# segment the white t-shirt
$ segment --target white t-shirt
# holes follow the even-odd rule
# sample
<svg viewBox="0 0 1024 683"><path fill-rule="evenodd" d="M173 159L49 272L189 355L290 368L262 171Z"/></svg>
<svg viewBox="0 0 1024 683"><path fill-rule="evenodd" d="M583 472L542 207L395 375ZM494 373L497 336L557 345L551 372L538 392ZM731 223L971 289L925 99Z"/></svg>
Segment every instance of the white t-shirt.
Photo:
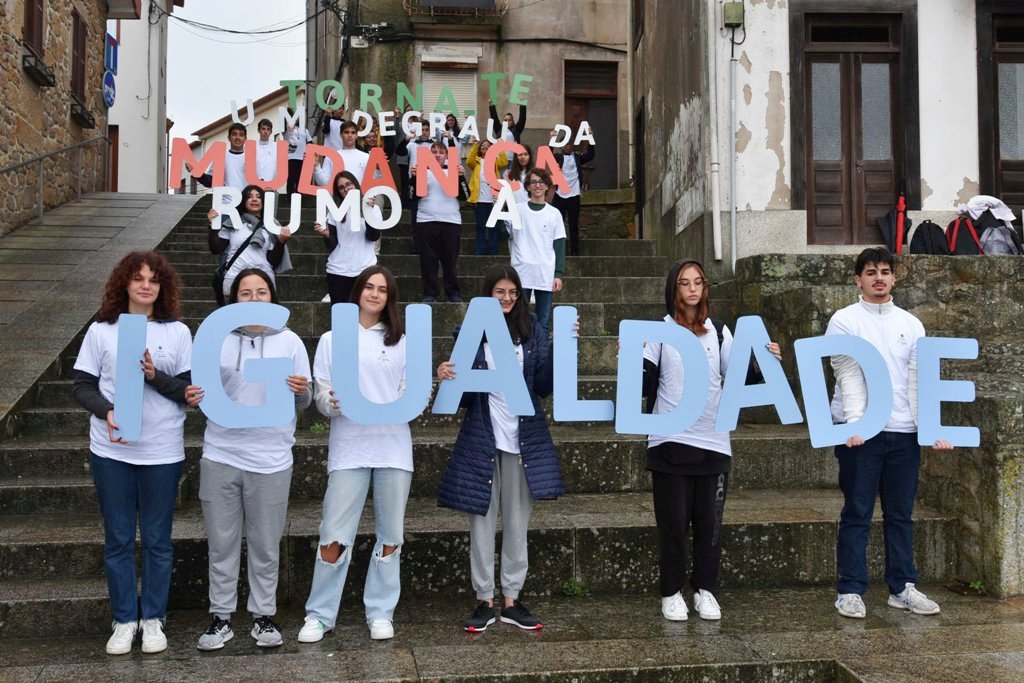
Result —
<svg viewBox="0 0 1024 683"><path fill-rule="evenodd" d="M577 196L581 193L579 169L576 163L575 155L572 152L564 155L562 167L563 174L570 188L569 192L564 195L561 191L557 191L558 196L564 198L569 198Z"/></svg>
<svg viewBox="0 0 1024 683"><path fill-rule="evenodd" d="M417 156L421 148L426 154L430 154L430 148L434 141L430 139L415 138L409 142L407 147L409 158L409 168L410 176L412 176L412 169L417 167Z"/></svg>
<svg viewBox="0 0 1024 683"><path fill-rule="evenodd" d="M517 204L526 204L529 200L529 196L526 185L527 179L527 174L523 173L519 179L512 178L510 171L505 171L503 175L505 180L506 180L510 183L518 179L520 186L518 190L513 190L513 195ZM520 212L522 215L524 207L520 206Z"/></svg>
<svg viewBox="0 0 1024 683"><path fill-rule="evenodd" d="M488 393L488 401L491 423L497 449L510 453L520 454L519 433L519 416L513 415L503 392ZM489 344L485 342L483 348L488 369L495 369L495 362ZM524 363L523 346L520 344L513 347L522 374Z"/></svg>
<svg viewBox="0 0 1024 683"><path fill-rule="evenodd" d="M205 430L203 457L218 463L255 473L273 473L285 470L292 465L292 448L295 442L296 421L293 413L292 419L285 424L273 427L235 428L224 427L209 419ZM311 377L308 357L301 339L291 330L285 329L279 332L253 337L234 332L225 339L221 351L221 379L225 392L236 403L248 406L262 405L266 398L266 385L262 382L249 382L243 378L245 361L252 358L290 358L292 362L291 374ZM285 377L279 380L284 385Z"/></svg>
<svg viewBox="0 0 1024 683"><path fill-rule="evenodd" d="M343 147L341 132L341 127L345 120L334 119L332 118L327 120L327 124L324 128L324 145L336 150L341 151Z"/></svg>
<svg viewBox="0 0 1024 683"><path fill-rule="evenodd" d="M351 277L358 276L364 269L377 263L375 247L376 243L366 239L366 221L362 218L357 218L357 230L353 231L349 222L344 220L337 224L329 215L326 222L330 225L336 225L338 244L328 256L326 272L330 274ZM363 211L368 212L373 212L382 220L379 208L375 206L366 208L364 204Z"/></svg>
<svg viewBox="0 0 1024 683"><path fill-rule="evenodd" d="M273 181L277 170L277 152L276 141L270 140L266 142L257 141L257 175L261 180L268 181Z"/></svg>
<svg viewBox="0 0 1024 683"><path fill-rule="evenodd" d="M369 157L368 153L356 148L351 149L340 149L339 152L342 158L345 169L351 173L358 179L360 186L365 182L365 178Z"/></svg>
<svg viewBox="0 0 1024 683"><path fill-rule="evenodd" d="M494 204L494 197L491 193L491 187L486 178L485 165L483 162L483 158L481 158L478 171L479 175L478 203Z"/></svg>
<svg viewBox="0 0 1024 683"><path fill-rule="evenodd" d="M314 141L307 129L294 126L288 129L284 139L288 142L288 156L289 160L303 160L307 143Z"/></svg>
<svg viewBox="0 0 1024 683"><path fill-rule="evenodd" d="M241 192L248 184L245 177L245 152L235 153L229 150L225 155L225 165L224 186L236 189ZM233 203L229 197L225 196L222 199L222 206L233 205Z"/></svg>
<svg viewBox="0 0 1024 683"><path fill-rule="evenodd" d="M261 247L256 247L250 242L232 265L226 274L224 282L224 295L228 296L233 282L238 273L247 268L258 268L264 271L276 285L274 269L268 261L267 255L273 246L273 241L269 232L264 235L265 239ZM244 225L238 229L222 228L218 233L218 237L230 240L226 251L228 263L232 259L235 253L242 245L252 232Z"/></svg>
<svg viewBox="0 0 1024 683"><path fill-rule="evenodd" d="M723 341L719 349L718 336L710 317L703 322L706 332L697 338L704 348L707 359L709 375L709 388L705 407L699 419L685 431L671 435L649 435L647 447L652 448L667 442L680 443L705 449L731 456L730 433L714 431L722 393L723 379L727 371L733 340L729 327L723 327ZM653 342L647 344L644 350L644 359L660 365L660 378L653 414L670 413L679 403L684 389L683 363L680 354L674 347ZM664 319L667 324L674 325L678 324L667 314Z"/></svg>
<svg viewBox="0 0 1024 683"><path fill-rule="evenodd" d="M442 186L433 173L427 173L427 194L419 199L416 219L417 223L436 222L449 223L461 225L461 215L458 197L450 197L446 195ZM451 173L458 173L455 169Z"/></svg>
<svg viewBox="0 0 1024 683"><path fill-rule="evenodd" d="M413 471L411 430L408 423L393 425L375 425L359 424L334 410L329 404L329 392L333 385L332 370L332 332L328 331L321 336L315 355L314 364L315 393L317 406L321 413L331 417L328 457L328 472L341 469L370 468L392 468ZM367 400L383 404L392 402L404 394L406 385L406 340L404 336L393 346L384 345L385 328L382 322L368 329L359 326L359 389ZM335 396L345 390L338 388Z"/></svg>
<svg viewBox="0 0 1024 683"><path fill-rule="evenodd" d="M135 465L156 465L178 462L184 460L184 437L185 405L177 403L163 396L148 384L144 384L143 394L141 438L137 442L115 443L110 441L107 421L93 415L90 419L90 450L98 456ZM93 322L88 329L74 367L99 378L99 390L104 397L113 404L116 379L118 323ZM176 376L191 369L192 339L187 326L177 321L164 323L148 321L146 343L156 368L169 375Z"/></svg>
<svg viewBox="0 0 1024 683"><path fill-rule="evenodd" d="M912 433L918 430L916 417L910 403L908 388L911 380L910 363L913 357L916 363L917 343L926 334L923 325L915 316L896 306L891 300L882 305L865 302L862 297L858 302L837 311L830 320L825 335L844 334L857 336L869 342L882 356L889 371L893 392L893 405L891 415L883 431ZM837 382L831 408L833 420L839 423L861 418L867 401L866 386L862 372L857 365L847 381L852 394L845 405L841 386L844 380L839 367L847 357L840 356L833 359L833 366L836 370Z"/></svg>
<svg viewBox="0 0 1024 683"><path fill-rule="evenodd" d="M519 274L524 289L535 289L552 292L556 261L556 257L553 242L566 236L561 214L556 208L547 203L539 212L531 208L529 204L522 204L518 207L522 221L522 230L511 230L510 245L511 264Z"/></svg>

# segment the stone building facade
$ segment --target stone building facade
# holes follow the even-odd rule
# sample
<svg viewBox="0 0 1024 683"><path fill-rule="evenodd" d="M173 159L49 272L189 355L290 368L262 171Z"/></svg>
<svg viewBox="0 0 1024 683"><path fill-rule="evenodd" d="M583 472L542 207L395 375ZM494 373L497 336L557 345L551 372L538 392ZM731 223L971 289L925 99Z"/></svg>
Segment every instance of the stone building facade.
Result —
<svg viewBox="0 0 1024 683"><path fill-rule="evenodd" d="M591 189L613 189L628 186L631 171L629 163L630 94L627 65L627 0L573 0L527 4L502 0L377 0L373 2L308 0L308 15L323 11L307 29L308 79L312 84L335 78L344 85L350 107L357 107L362 84L377 84L382 88L381 105L390 109L396 105L396 86L400 81L412 88L423 85L426 111L433 111L441 84L450 85L460 111L458 118L463 123L469 110L481 121L487 118L489 87L482 74L501 73L496 101L499 117L509 111L518 118L518 106L508 101L514 74L530 75L525 142L532 145L547 144L552 126L588 121L597 140L596 156L589 174Z"/></svg>
<svg viewBox="0 0 1024 683"><path fill-rule="evenodd" d="M106 0L2 0L0 6L0 169L105 134L106 112L101 89L104 66L104 43L106 32L107 4ZM76 196L80 177L82 192L103 189L105 156L104 143L100 142L57 155L44 162L44 201L47 209L61 204ZM17 170L0 171L0 234L4 234L34 217L38 210L39 166L32 164ZM26 39L26 19L40 5L43 24L34 33L35 41ZM73 81L81 77L80 98L72 95ZM73 71L79 49L84 63L77 75ZM82 33L77 48L74 39L76 21Z"/></svg>
<svg viewBox="0 0 1024 683"><path fill-rule="evenodd" d="M857 252L863 245L882 242L874 220L892 209L902 187L914 222L929 218L943 226L951 220L957 205L978 194L1000 195L1018 215L1024 207L1024 187L1019 170L1024 162L1024 32L1024 6L1014 0L760 0L637 1L631 2L634 119L645 126L636 136L638 203L646 236L657 236L663 253L700 255L713 265L719 279L730 276L735 258L767 252L822 254ZM726 17L724 7L744 9L738 20Z"/></svg>

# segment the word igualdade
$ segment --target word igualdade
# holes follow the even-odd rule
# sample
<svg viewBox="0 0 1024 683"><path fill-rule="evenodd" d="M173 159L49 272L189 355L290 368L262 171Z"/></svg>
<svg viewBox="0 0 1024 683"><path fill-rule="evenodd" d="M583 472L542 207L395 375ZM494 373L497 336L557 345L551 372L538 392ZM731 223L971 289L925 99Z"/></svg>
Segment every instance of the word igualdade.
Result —
<svg viewBox="0 0 1024 683"><path fill-rule="evenodd" d="M705 351L697 337L684 327L664 321L624 320L620 322L616 397L614 401L578 399L578 340L572 328L579 317L574 307L561 306L553 311L554 421L614 421L618 434L675 434L696 423L706 403L709 381ZM892 385L883 357L867 341L851 335L831 335L796 340L794 347L811 444L818 448L844 443L850 436L873 437L884 428L892 409ZM290 315L287 307L266 303L241 303L219 308L203 321L195 336L192 359L192 381L206 392L200 408L208 418L228 428L277 426L294 418L294 399L284 380L293 368L290 358L247 359L242 370L247 381L265 383L265 402L260 405L239 405L226 396L220 378L221 345L233 330L248 325L284 328ZM406 307L408 382L404 395L389 405L367 401L358 388L358 308L354 303L332 305L332 386L336 388L340 411L359 424L404 424L417 418L430 400L433 378L431 306L416 304ZM490 297L472 299L450 358L459 370L456 378L440 384L432 409L435 414L455 414L465 392L502 392L514 416L535 414L498 301ZM774 406L783 424L800 424L804 419L779 361L766 350L770 338L760 316L747 316L738 320L716 423L716 431L734 431L741 407ZM919 414L918 443L929 446L942 438L956 446L974 447L980 444L980 430L967 426L943 426L940 422L941 402L973 402L975 395L973 382L940 379L940 359L976 359L979 350L975 339L924 337L917 342ZM146 316L124 314L119 317L118 358L137 371L117 371L114 414L123 439L137 440L141 431L143 376L137 369L146 347ZM679 352L684 364L684 392L674 412L652 415L641 412L644 343L668 344ZM846 424L832 424L821 359L836 355L851 356L863 370L869 401L862 419ZM495 369L471 369L478 347L486 336L495 362ZM745 385L750 359L757 361L765 383Z"/></svg>

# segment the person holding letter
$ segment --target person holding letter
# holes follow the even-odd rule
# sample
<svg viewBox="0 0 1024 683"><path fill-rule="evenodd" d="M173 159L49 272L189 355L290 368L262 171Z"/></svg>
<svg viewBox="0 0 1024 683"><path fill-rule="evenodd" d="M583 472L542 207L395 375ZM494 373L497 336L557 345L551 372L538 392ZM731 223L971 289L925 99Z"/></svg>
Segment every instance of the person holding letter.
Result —
<svg viewBox="0 0 1024 683"><path fill-rule="evenodd" d="M313 231L323 237L329 253L326 266L326 279L330 304L349 302L355 280L365 269L377 263L377 256L374 248L381 236L381 232L369 226L361 215L355 218L357 230L353 230L347 218L337 222L328 214L326 227L315 222ZM360 184L355 175L347 170L334 177L334 202L340 206L349 191L360 191ZM381 213L374 205L365 210Z"/></svg>
<svg viewBox="0 0 1024 683"><path fill-rule="evenodd" d="M113 616L113 633L105 646L108 655L128 654L139 628L142 632L142 652L153 653L165 650L168 643L163 631L173 564L171 533L173 512L183 465L186 388L190 379L192 340L187 326L177 320L180 315L180 279L168 261L155 251L129 253L115 267L107 280L98 317L89 327L76 360L73 391L74 400L91 413L90 423L91 467L104 528L104 565ZM130 443L115 434L114 408L118 345L119 316L123 314L146 315L146 348L136 367L144 375L141 439ZM142 547L141 616L137 591L135 548L137 519Z"/></svg>
<svg viewBox="0 0 1024 683"><path fill-rule="evenodd" d="M866 550L876 498L881 496L885 550L885 580L889 590L888 606L923 615L939 614L940 606L915 588L918 578L913 558L913 509L917 491L920 453L917 437L917 343L926 333L919 319L894 304L891 293L896 281L893 269L894 258L885 248L868 248L857 257L854 280L861 293L859 301L836 312L830 320L825 335L843 334L861 337L877 349L889 370L893 393L892 413L883 431L868 440L856 435L835 448L844 503L839 524L836 555L838 571L836 609L844 617L865 618L866 608L862 599L868 584ZM849 356L835 356L830 360L837 382L831 408L835 423L853 423L865 414L868 398L864 377L858 364ZM942 439L934 444L935 450L948 450L953 447Z"/></svg>
<svg viewBox="0 0 1024 683"><path fill-rule="evenodd" d="M219 650L234 636L230 620L236 608L242 535L246 538L249 589L248 608L254 619L251 635L259 647L275 647L284 643L274 619L279 568L279 545L285 526L292 469L296 422L294 418L276 427L227 428L208 418L200 467L200 497L208 539L210 613L214 616L207 630L198 638L197 649L204 651ZM309 360L300 337L290 330L253 325L237 329L224 341L220 354L220 372L223 389L231 400L244 405L262 405L267 387L262 381L250 382L245 377L244 367L249 359L290 358L292 373L281 379L294 395L294 407L301 411L312 403ZM240 272L231 287L229 304L253 302L278 303L274 284L268 272L248 267ZM188 386L187 395L188 404L198 407L203 397L203 387Z"/></svg>
<svg viewBox="0 0 1024 683"><path fill-rule="evenodd" d="M721 531L731 460L730 433L714 431L725 378L729 366L733 337L724 323L710 318L708 307L709 282L700 261L683 259L674 264L668 274L665 287L666 323L680 325L693 333L704 348L708 366L709 386L704 410L695 424L680 433L668 436L652 435L648 437L647 468L652 474L654 509L660 544L660 588L663 618L681 622L688 618L688 608L682 592L687 564L687 536L691 524L694 532L691 583L694 590L694 608L703 620L721 619L721 610L715 596L721 557ZM684 372L682 357L673 346L649 342L644 349L644 391L650 411L656 414L673 412L682 396ZM771 341L768 351L781 360L779 345Z"/></svg>
<svg viewBox="0 0 1024 683"><path fill-rule="evenodd" d="M531 314L517 271L505 264L491 266L486 272L481 295L498 298L534 408L534 415L520 417L511 413L503 393L465 393L461 402L466 411L454 448L438 489L438 505L467 513L470 526L470 558L472 582L478 605L463 627L470 632L481 632L495 622L494 546L499 507L502 519L501 588L505 604L500 613L500 620L528 630L541 629L542 623L519 600L528 569L527 530L534 500L554 498L565 493L559 462L539 398L549 396L553 388L553 355L545 332ZM494 362L488 342L483 342L478 350L472 369L493 369ZM457 367L451 362L442 362L437 369L438 382L455 379Z"/></svg>
<svg viewBox="0 0 1024 683"><path fill-rule="evenodd" d="M393 615L400 596L400 560L405 512L413 475L413 451L409 424L358 424L341 413L333 386L331 330L321 336L314 359L315 401L318 411L331 419L328 452L328 485L324 500L319 543L304 625L297 636L300 643L316 642L335 627L340 603L366 498L372 482L376 541L372 552L363 595L370 638L378 640L394 638ZM406 342L403 320L398 310L398 283L388 269L377 264L364 270L355 281L351 301L359 306L359 389L366 398L380 404L392 403L405 393L406 381Z"/></svg>
<svg viewBox="0 0 1024 683"><path fill-rule="evenodd" d="M466 165L470 173L469 181L470 195L468 202L474 206L476 229L474 248L474 255L498 255L498 227L488 228L486 224L494 203L495 198L491 187L486 178L484 161L491 146L490 141L486 140L474 142L467 157ZM504 155L500 155L494 162L495 177L499 177L507 162Z"/></svg>
<svg viewBox="0 0 1024 683"><path fill-rule="evenodd" d="M457 173L459 177L459 197L453 197L446 194L444 188L432 172L427 174L427 193L417 201L416 225L419 247L421 277L424 303L434 303L439 295L438 267L443 268L443 283L448 302L462 303L457 272L457 259L460 249L461 227L461 213L459 199L463 199L464 168L447 169L447 148L443 143L433 142L429 149L438 165L446 169L446 173ZM418 169L414 165L410 170L415 178ZM417 153L424 153L421 147Z"/></svg>

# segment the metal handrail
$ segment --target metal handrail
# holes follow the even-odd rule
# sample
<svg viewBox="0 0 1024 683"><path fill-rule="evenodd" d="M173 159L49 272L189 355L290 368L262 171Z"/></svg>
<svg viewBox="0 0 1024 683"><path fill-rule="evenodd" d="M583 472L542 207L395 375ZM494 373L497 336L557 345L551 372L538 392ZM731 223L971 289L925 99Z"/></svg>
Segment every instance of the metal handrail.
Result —
<svg viewBox="0 0 1024 683"><path fill-rule="evenodd" d="M38 218L42 218L45 210L44 191L44 173L43 162L53 156L74 150L79 150L77 156L77 175L76 198L80 199L82 191L82 154L80 150L84 146L104 141L108 144L104 147L103 186L106 186L109 158L109 151L110 139L105 135L100 135L88 140L82 141L48 153L36 156L24 161L0 169L0 174L26 167L38 163Z"/></svg>

